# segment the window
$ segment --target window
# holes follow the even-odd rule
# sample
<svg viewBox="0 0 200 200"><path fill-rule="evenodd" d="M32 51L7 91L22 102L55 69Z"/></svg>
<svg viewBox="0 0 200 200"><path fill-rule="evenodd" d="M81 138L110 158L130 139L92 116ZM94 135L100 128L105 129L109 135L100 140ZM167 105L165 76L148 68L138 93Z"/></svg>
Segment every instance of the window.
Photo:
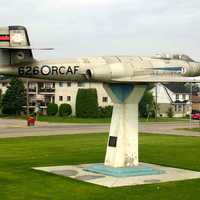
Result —
<svg viewBox="0 0 200 200"><path fill-rule="evenodd" d="M183 100L186 100L186 94L181 95L183 96Z"/></svg>
<svg viewBox="0 0 200 200"><path fill-rule="evenodd" d="M176 94L176 100L179 100L179 94Z"/></svg>
<svg viewBox="0 0 200 200"><path fill-rule="evenodd" d="M71 96L67 96L67 101L71 101Z"/></svg>
<svg viewBox="0 0 200 200"><path fill-rule="evenodd" d="M59 101L63 101L63 96L59 96Z"/></svg>
<svg viewBox="0 0 200 200"><path fill-rule="evenodd" d="M182 106L183 108L183 112L187 111L186 110L186 105L184 103Z"/></svg>
<svg viewBox="0 0 200 200"><path fill-rule="evenodd" d="M182 107L183 107L180 103L178 106L178 112L181 112L182 111Z"/></svg>
<svg viewBox="0 0 200 200"><path fill-rule="evenodd" d="M59 82L59 87L63 87L63 82Z"/></svg>
<svg viewBox="0 0 200 200"><path fill-rule="evenodd" d="M67 82L67 87L71 87L71 82Z"/></svg>
<svg viewBox="0 0 200 200"><path fill-rule="evenodd" d="M181 104L176 104L175 107L175 112L182 112L183 110L183 105Z"/></svg>
<svg viewBox="0 0 200 200"><path fill-rule="evenodd" d="M178 105L175 105L175 112L178 112Z"/></svg>
<svg viewBox="0 0 200 200"><path fill-rule="evenodd" d="M46 89L50 89L51 87L51 83L45 83L45 87Z"/></svg>
<svg viewBox="0 0 200 200"><path fill-rule="evenodd" d="M108 97L103 97L102 100L102 102L108 102Z"/></svg>

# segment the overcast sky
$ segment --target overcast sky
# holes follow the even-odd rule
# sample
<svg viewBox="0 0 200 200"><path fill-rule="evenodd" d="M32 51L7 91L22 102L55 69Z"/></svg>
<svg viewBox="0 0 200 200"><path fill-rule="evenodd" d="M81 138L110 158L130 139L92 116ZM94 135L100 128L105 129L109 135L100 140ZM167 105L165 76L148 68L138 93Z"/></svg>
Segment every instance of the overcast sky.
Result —
<svg viewBox="0 0 200 200"><path fill-rule="evenodd" d="M160 52L173 53L182 53L189 54L190 56L200 60L200 0L156 0L152 1L144 0L40 0L14 0L10 1L0 0L0 10L1 16L0 21L0 25L25 25L29 32L29 37L31 42L34 47L53 47L56 49L51 52L35 52L35 55L40 58L54 58L100 55L152 55Z"/></svg>

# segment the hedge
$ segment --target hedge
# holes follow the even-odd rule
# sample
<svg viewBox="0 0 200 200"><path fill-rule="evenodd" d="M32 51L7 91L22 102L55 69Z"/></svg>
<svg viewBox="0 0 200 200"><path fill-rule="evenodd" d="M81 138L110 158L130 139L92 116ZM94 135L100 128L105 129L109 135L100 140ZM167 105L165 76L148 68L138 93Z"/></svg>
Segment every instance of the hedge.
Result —
<svg viewBox="0 0 200 200"><path fill-rule="evenodd" d="M98 117L98 106L97 93L96 89L79 89L77 93L76 102L76 116L79 117L85 118L94 117Z"/></svg>
<svg viewBox="0 0 200 200"><path fill-rule="evenodd" d="M113 106L107 106L105 107L98 107L98 117L103 118L110 118L112 116Z"/></svg>

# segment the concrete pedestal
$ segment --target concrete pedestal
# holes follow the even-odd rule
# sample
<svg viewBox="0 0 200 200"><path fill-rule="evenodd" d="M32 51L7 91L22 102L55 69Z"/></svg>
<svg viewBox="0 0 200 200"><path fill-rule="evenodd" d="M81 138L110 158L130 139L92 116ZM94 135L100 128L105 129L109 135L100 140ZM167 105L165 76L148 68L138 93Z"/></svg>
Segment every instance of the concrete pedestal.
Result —
<svg viewBox="0 0 200 200"><path fill-rule="evenodd" d="M125 186L138 185L151 184L155 184L174 181L180 181L192 179L200 179L200 172L163 166L152 164L142 163L137 167L128 167L124 169L120 168L115 168L111 170L111 167L106 167L105 165L98 163L100 164L92 164L72 165L62 166L40 167L34 168L34 169L47 172L58 175L71 178L77 180L95 184L107 187L116 187ZM68 179L65 180L68 181Z"/></svg>
<svg viewBox="0 0 200 200"><path fill-rule="evenodd" d="M129 167L138 166L139 163L138 158L138 105L146 89L146 85L119 84L104 84L104 87L114 104L113 111L108 141L106 154L105 161L105 166L116 167Z"/></svg>

